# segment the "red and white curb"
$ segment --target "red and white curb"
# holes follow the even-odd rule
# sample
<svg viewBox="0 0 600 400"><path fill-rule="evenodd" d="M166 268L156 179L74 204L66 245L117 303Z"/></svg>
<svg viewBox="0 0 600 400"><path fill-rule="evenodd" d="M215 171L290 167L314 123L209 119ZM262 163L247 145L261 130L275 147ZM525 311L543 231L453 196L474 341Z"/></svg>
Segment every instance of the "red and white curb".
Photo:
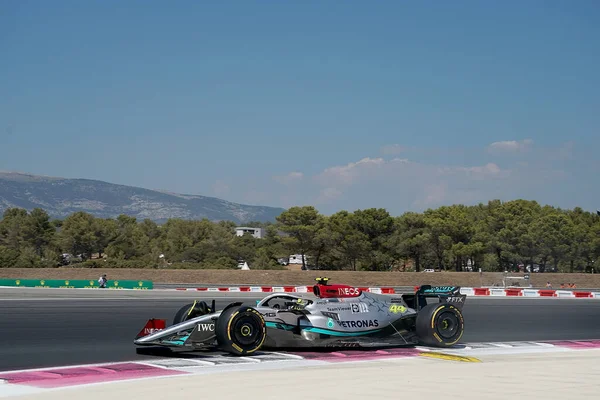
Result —
<svg viewBox="0 0 600 400"><path fill-rule="evenodd" d="M375 361L384 359L415 358L432 353L441 353L460 356L471 356L495 354L520 354L544 352L563 352L581 350L600 350L600 340L570 340L566 341L465 343L453 349L437 349L424 347L389 349L373 351L346 350L327 352L296 352L290 353L268 352L246 357L237 357L222 355L200 355L183 359L169 358L139 362L126 362L85 365L0 372L0 397L4 398L77 387L81 388L120 381L141 381L141 380L248 370L263 370L289 368L345 362Z"/></svg>
<svg viewBox="0 0 600 400"><path fill-rule="evenodd" d="M479 297L482 296L497 297L501 296L516 297L549 297L572 298L596 298L600 299L600 292L569 290L549 290L543 289L509 288L485 287L476 288L470 287L461 287L460 292L469 296ZM241 293L313 293L313 286L224 286L222 287L185 287L172 289L170 290L187 291L216 292ZM357 287L362 291L381 294L401 294L392 287ZM418 286L413 289L419 290Z"/></svg>

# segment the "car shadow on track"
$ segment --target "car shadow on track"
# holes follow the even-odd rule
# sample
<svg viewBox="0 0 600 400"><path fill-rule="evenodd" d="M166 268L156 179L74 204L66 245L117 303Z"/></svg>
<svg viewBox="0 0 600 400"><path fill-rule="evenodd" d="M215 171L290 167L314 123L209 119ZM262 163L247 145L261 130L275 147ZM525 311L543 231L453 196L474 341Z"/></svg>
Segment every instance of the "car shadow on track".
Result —
<svg viewBox="0 0 600 400"><path fill-rule="evenodd" d="M367 348L345 347L309 348L287 348L265 349L247 356L247 357L266 356L270 354L287 354L291 356L299 356L303 358L309 358L345 355L362 356L367 357L375 355L410 355L421 352L419 346L410 345L406 346ZM210 357L226 357L236 358L240 357L221 351L212 349L192 350L176 349L157 346L158 347L144 347L136 348L136 353L140 355L167 358L196 359L200 359ZM458 344L444 349L447 350L458 350L463 349L467 346ZM443 350L431 348L431 350Z"/></svg>

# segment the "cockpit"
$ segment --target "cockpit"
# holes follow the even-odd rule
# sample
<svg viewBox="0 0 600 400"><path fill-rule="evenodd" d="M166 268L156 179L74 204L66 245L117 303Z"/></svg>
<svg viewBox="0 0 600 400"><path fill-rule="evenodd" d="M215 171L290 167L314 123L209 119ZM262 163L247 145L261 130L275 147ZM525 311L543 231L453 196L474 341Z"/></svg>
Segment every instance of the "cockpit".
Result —
<svg viewBox="0 0 600 400"><path fill-rule="evenodd" d="M265 299L261 301L257 301L257 305L263 306L279 310L295 310L303 309L314 302L312 300L289 295L281 294Z"/></svg>

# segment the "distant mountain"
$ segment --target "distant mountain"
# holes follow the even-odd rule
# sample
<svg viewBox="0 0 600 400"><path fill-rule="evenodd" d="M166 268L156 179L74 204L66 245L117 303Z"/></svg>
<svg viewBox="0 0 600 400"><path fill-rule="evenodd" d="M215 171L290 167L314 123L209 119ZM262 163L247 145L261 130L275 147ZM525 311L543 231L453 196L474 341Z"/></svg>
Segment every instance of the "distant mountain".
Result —
<svg viewBox="0 0 600 400"><path fill-rule="evenodd" d="M270 222L285 209L265 206L255 206L239 204L212 197L171 193L86 179L69 179L0 171L0 213L13 206L30 210L37 207L44 209L52 218L63 218L76 211L84 211L101 218L113 218L121 214L133 216L139 219L150 219L160 224L170 218L193 219L228 220L240 224L251 221Z"/></svg>

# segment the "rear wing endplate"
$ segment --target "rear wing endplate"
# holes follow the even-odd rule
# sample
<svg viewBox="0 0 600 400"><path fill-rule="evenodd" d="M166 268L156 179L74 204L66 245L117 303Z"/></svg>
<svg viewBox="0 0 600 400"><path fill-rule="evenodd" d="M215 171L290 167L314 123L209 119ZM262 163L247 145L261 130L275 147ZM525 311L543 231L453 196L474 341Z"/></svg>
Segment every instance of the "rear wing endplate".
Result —
<svg viewBox="0 0 600 400"><path fill-rule="evenodd" d="M459 308L462 308L465 302L467 295L465 294L461 294L459 286L443 286L421 285L415 295L419 300L419 304L424 303L426 298L439 298L441 302L451 303Z"/></svg>

